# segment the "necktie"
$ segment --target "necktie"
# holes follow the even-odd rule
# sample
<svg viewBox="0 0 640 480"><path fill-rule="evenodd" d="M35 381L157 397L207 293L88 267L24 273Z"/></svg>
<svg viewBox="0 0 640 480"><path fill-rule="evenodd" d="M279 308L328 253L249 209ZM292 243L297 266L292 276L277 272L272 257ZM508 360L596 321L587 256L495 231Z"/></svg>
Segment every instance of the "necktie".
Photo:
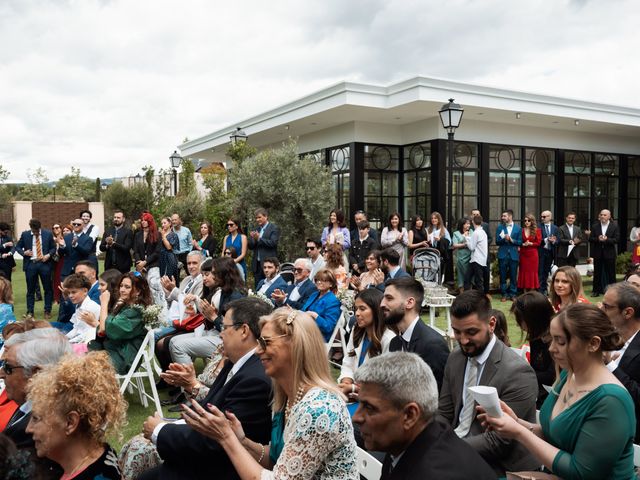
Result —
<svg viewBox="0 0 640 480"><path fill-rule="evenodd" d="M390 474L392 470L392 464L391 455L387 453L384 460L382 467L382 471L381 480L384 480L389 477Z"/></svg>
<svg viewBox="0 0 640 480"><path fill-rule="evenodd" d="M37 257L38 259L42 259L43 255L41 240L40 234L37 234L36 237L36 251Z"/></svg>
<svg viewBox="0 0 640 480"><path fill-rule="evenodd" d="M460 438L464 438L468 433L475 415L475 401L468 387L475 386L477 385L478 362L473 358L469 358L469 367L464 386L464 393L463 391L464 402L463 409L461 413L459 425L456 427L455 432Z"/></svg>
<svg viewBox="0 0 640 480"><path fill-rule="evenodd" d="M228 374L225 381L225 384L229 382L234 375L233 370L231 369Z"/></svg>
<svg viewBox="0 0 640 480"><path fill-rule="evenodd" d="M410 342L405 339L402 335L399 335L402 345L402 351L404 352L408 352L409 350L409 346Z"/></svg>
<svg viewBox="0 0 640 480"><path fill-rule="evenodd" d="M190 291L194 283L194 279L192 277L187 284L185 289L184 292L186 294L188 294Z"/></svg>

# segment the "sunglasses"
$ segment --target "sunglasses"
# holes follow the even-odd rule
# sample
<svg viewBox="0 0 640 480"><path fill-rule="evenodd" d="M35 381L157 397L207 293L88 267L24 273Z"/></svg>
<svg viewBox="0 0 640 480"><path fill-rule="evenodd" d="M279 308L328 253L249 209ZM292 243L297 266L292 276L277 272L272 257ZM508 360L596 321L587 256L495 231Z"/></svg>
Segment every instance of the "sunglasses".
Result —
<svg viewBox="0 0 640 480"><path fill-rule="evenodd" d="M301 273L306 269L300 268L295 268L292 270L296 273Z"/></svg>
<svg viewBox="0 0 640 480"><path fill-rule="evenodd" d="M225 251L224 254L226 256L231 256L231 252L229 251Z"/></svg>
<svg viewBox="0 0 640 480"><path fill-rule="evenodd" d="M80 226L83 224L81 223L72 223L72 226Z"/></svg>
<svg viewBox="0 0 640 480"><path fill-rule="evenodd" d="M305 247L306 252L307 251L311 250L315 250L316 248L316 246L309 246Z"/></svg>
<svg viewBox="0 0 640 480"><path fill-rule="evenodd" d="M4 360L0 360L0 367L4 370L7 375L12 375L13 371L16 369L22 369L26 367L21 366L13 366L9 364L5 361Z"/></svg>
<svg viewBox="0 0 640 480"><path fill-rule="evenodd" d="M262 336L257 339L258 344L262 350L266 350L266 348L272 344L273 340L284 337L288 336L290 334L281 334L283 335L279 335L272 337L262 337Z"/></svg>
<svg viewBox="0 0 640 480"><path fill-rule="evenodd" d="M235 224L233 223L229 223L225 226L227 226L227 228L235 226Z"/></svg>

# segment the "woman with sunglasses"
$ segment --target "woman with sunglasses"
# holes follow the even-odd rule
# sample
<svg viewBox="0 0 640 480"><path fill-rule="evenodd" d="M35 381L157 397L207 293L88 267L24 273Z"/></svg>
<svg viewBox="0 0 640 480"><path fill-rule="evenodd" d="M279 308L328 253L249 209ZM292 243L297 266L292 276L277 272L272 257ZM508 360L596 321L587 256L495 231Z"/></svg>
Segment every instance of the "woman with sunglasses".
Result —
<svg viewBox="0 0 640 480"><path fill-rule="evenodd" d="M225 256L225 249L231 247L235 248L237 255L234 259L234 262L242 267L243 272L242 279L246 279L247 268L245 259L248 247L248 243L246 235L243 233L240 222L238 218L230 218L226 224L228 233L224 238L222 243L223 245L222 255Z"/></svg>
<svg viewBox="0 0 640 480"><path fill-rule="evenodd" d="M188 424L197 431L215 440L223 447L241 479L279 479L283 478L337 480L354 480L359 478L356 466L356 448L351 421L342 394L330 375L323 339L312 318L307 314L283 307L261 320L261 335L257 352L267 373L274 381L273 421L271 442L268 446L252 441L245 436L242 426L232 412L222 412L212 405L208 412L195 402L192 409L184 408L183 416Z"/></svg>
<svg viewBox="0 0 640 480"><path fill-rule="evenodd" d="M519 251L520 262L518 270L518 274L517 287L525 291L537 290L540 286L539 284L538 271L539 267L538 250L542 240L540 230L537 228L535 216L529 213L525 215L522 228L522 244Z"/></svg>

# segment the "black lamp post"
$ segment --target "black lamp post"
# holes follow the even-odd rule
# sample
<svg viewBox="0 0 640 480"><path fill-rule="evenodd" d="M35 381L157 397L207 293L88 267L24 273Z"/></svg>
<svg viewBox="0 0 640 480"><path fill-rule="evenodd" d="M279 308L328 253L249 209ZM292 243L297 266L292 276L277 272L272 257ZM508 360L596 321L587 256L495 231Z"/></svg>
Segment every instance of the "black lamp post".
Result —
<svg viewBox="0 0 640 480"><path fill-rule="evenodd" d="M178 187L177 186L177 169L180 165L183 159L177 152L178 151L174 151L170 158L172 169L173 174L174 192L174 196L176 196Z"/></svg>
<svg viewBox="0 0 640 480"><path fill-rule="evenodd" d="M448 161L449 165L448 176L448 185L449 191L447 207L448 228L453 228L454 219L453 216L453 169L455 160L454 145L454 136L455 130L459 127L464 110L461 106L455 103L452 97L447 104L443 105L439 113L442 124L448 135Z"/></svg>
<svg viewBox="0 0 640 480"><path fill-rule="evenodd" d="M230 136L231 144L235 146L236 145L241 141L246 142L248 137L248 135L243 131L241 127L237 127L236 131L233 132Z"/></svg>

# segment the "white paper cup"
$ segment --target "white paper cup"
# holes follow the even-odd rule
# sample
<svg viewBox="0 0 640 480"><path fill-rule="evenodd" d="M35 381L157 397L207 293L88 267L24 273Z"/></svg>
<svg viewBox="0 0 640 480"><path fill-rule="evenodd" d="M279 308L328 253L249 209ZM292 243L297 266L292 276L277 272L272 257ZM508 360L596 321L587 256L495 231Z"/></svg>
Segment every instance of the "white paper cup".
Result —
<svg viewBox="0 0 640 480"><path fill-rule="evenodd" d="M500 405L500 403L496 388L491 386L476 386L474 387L468 387L476 402L483 407L489 416L498 418L503 415Z"/></svg>

